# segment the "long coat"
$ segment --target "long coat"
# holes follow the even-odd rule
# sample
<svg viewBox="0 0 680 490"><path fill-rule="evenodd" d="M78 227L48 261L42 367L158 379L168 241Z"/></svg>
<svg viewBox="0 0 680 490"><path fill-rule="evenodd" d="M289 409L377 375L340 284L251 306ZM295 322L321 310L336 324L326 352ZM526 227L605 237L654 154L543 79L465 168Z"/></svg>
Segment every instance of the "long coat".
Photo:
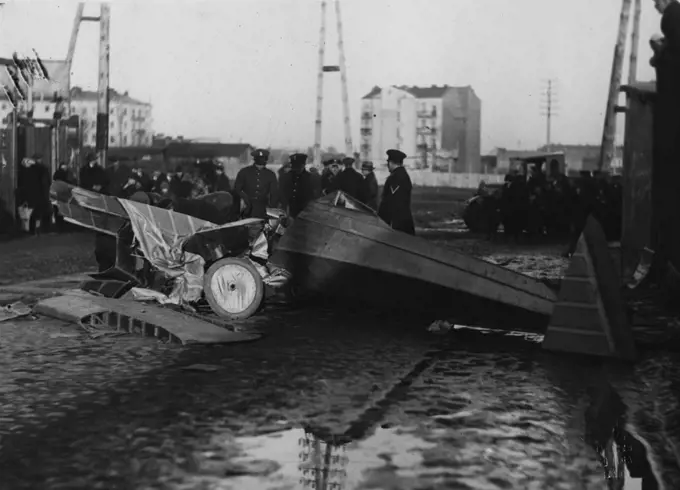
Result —
<svg viewBox="0 0 680 490"><path fill-rule="evenodd" d="M278 204L279 198L278 184L276 174L271 170L267 168L260 169L255 165L251 165L240 170L237 175L234 185L234 190L243 198L247 199L252 207L250 217L265 219L267 218L266 207L274 207Z"/></svg>
<svg viewBox="0 0 680 490"><path fill-rule="evenodd" d="M314 184L311 175L308 171L304 170L300 172L291 171L282 175L280 181L281 203L284 209L286 209L291 217L296 217L306 206L309 202L315 198L315 193Z"/></svg>
<svg viewBox="0 0 680 490"><path fill-rule="evenodd" d="M365 204L375 210L379 209L378 208L378 200L379 188L377 180L375 174L372 172L365 176L362 182L361 193L360 200Z"/></svg>
<svg viewBox="0 0 680 490"><path fill-rule="evenodd" d="M402 166L395 168L386 180L385 184L383 188L383 193L378 212L379 217L388 224L395 230L410 234L415 236L415 226L411 211L411 204L412 182L405 168Z"/></svg>
<svg viewBox="0 0 680 490"><path fill-rule="evenodd" d="M348 167L338 174L337 179L337 185L340 190L352 197L360 200L363 181L363 176L352 167Z"/></svg>

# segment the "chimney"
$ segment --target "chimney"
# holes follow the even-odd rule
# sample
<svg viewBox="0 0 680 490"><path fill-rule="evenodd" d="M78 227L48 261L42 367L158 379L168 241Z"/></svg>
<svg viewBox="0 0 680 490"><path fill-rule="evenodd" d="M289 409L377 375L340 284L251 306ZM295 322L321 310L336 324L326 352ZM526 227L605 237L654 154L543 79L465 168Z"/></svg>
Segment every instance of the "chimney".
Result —
<svg viewBox="0 0 680 490"><path fill-rule="evenodd" d="M434 84L433 85L432 83L431 88L435 89L439 87L438 86Z"/></svg>

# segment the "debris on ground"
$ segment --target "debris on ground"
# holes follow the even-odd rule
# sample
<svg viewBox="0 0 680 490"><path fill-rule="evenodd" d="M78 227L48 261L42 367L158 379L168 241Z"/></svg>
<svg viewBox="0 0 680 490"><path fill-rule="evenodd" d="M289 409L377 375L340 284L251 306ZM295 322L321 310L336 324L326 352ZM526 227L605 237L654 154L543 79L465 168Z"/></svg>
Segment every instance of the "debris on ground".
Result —
<svg viewBox="0 0 680 490"><path fill-rule="evenodd" d="M0 308L0 322L9 320L20 317L26 316L31 314L32 310L31 308L22 302L15 302L4 307Z"/></svg>
<svg viewBox="0 0 680 490"><path fill-rule="evenodd" d="M206 364L193 364L193 365L182 367L182 370L189 371L214 372L220 370L221 366L212 365Z"/></svg>
<svg viewBox="0 0 680 490"><path fill-rule="evenodd" d="M454 329L456 326L447 321L443 320L436 320L427 328L428 332L437 333L445 333L450 331Z"/></svg>

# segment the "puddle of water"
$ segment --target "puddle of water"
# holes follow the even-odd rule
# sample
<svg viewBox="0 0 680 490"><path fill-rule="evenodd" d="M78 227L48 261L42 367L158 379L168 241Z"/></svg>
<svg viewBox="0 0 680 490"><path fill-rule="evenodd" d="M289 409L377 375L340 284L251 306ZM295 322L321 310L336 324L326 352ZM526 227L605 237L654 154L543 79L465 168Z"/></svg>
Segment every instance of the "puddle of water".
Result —
<svg viewBox="0 0 680 490"><path fill-rule="evenodd" d="M277 468L272 471L266 471L261 474L241 476L229 478L229 484L236 488L246 490L261 490L265 488L305 488L349 490L359 487L367 470L387 469L397 476L409 477L413 475L422 462L420 451L436 447L416 437L403 428L378 429L367 439L342 445L327 444L301 429L294 429L260 436L239 438L235 440L241 448L243 454L232 462L247 468ZM272 462L276 465L268 465L263 462Z"/></svg>

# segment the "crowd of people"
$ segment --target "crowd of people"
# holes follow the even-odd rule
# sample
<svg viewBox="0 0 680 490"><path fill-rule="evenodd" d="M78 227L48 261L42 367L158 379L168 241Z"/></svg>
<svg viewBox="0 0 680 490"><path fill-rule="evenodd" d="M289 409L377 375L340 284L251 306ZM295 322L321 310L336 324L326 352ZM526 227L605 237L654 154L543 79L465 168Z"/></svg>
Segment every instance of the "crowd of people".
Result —
<svg viewBox="0 0 680 490"><path fill-rule="evenodd" d="M623 194L620 177L605 175L598 171L580 171L578 178L570 178L559 171L558 163L554 160L546 174L541 165L533 164L513 169L506 175L504 186L493 193L482 183L477 193L482 199L477 201L476 205L480 212L475 215L475 222L467 225L493 235L502 223L504 234L515 239L524 236L531 238L542 236L569 240L568 254L573 253L578 238L588 217L592 215L601 223L608 240L620 240L621 231Z"/></svg>
<svg viewBox="0 0 680 490"><path fill-rule="evenodd" d="M323 162L323 170L307 166L308 155L298 153L291 155L278 171L278 176L267 167L270 155L267 150L256 150L251 153L254 163L241 169L232 183L227 176L221 163L211 160L199 160L193 165L178 165L173 172L147 171L140 165L110 159L106 168L102 167L96 155L89 155L76 176L63 162L51 177L39 154L23 160L18 174L17 204L28 225L26 231L33 233L50 231L53 223L61 225L62 221L50 203L49 190L52 181L61 181L103 194L128 199L139 193L149 193L171 201L190 201L215 192L228 192L248 203L247 216L265 219L268 206L282 208L293 218L312 200L339 190L378 211L379 189L372 162L362 162L359 172L355 167L355 158L331 158ZM387 152L397 161L404 154ZM390 213L384 205L381 213L385 216ZM392 195L385 202L395 201ZM410 208L410 190L407 201ZM402 158L398 166L404 163Z"/></svg>

